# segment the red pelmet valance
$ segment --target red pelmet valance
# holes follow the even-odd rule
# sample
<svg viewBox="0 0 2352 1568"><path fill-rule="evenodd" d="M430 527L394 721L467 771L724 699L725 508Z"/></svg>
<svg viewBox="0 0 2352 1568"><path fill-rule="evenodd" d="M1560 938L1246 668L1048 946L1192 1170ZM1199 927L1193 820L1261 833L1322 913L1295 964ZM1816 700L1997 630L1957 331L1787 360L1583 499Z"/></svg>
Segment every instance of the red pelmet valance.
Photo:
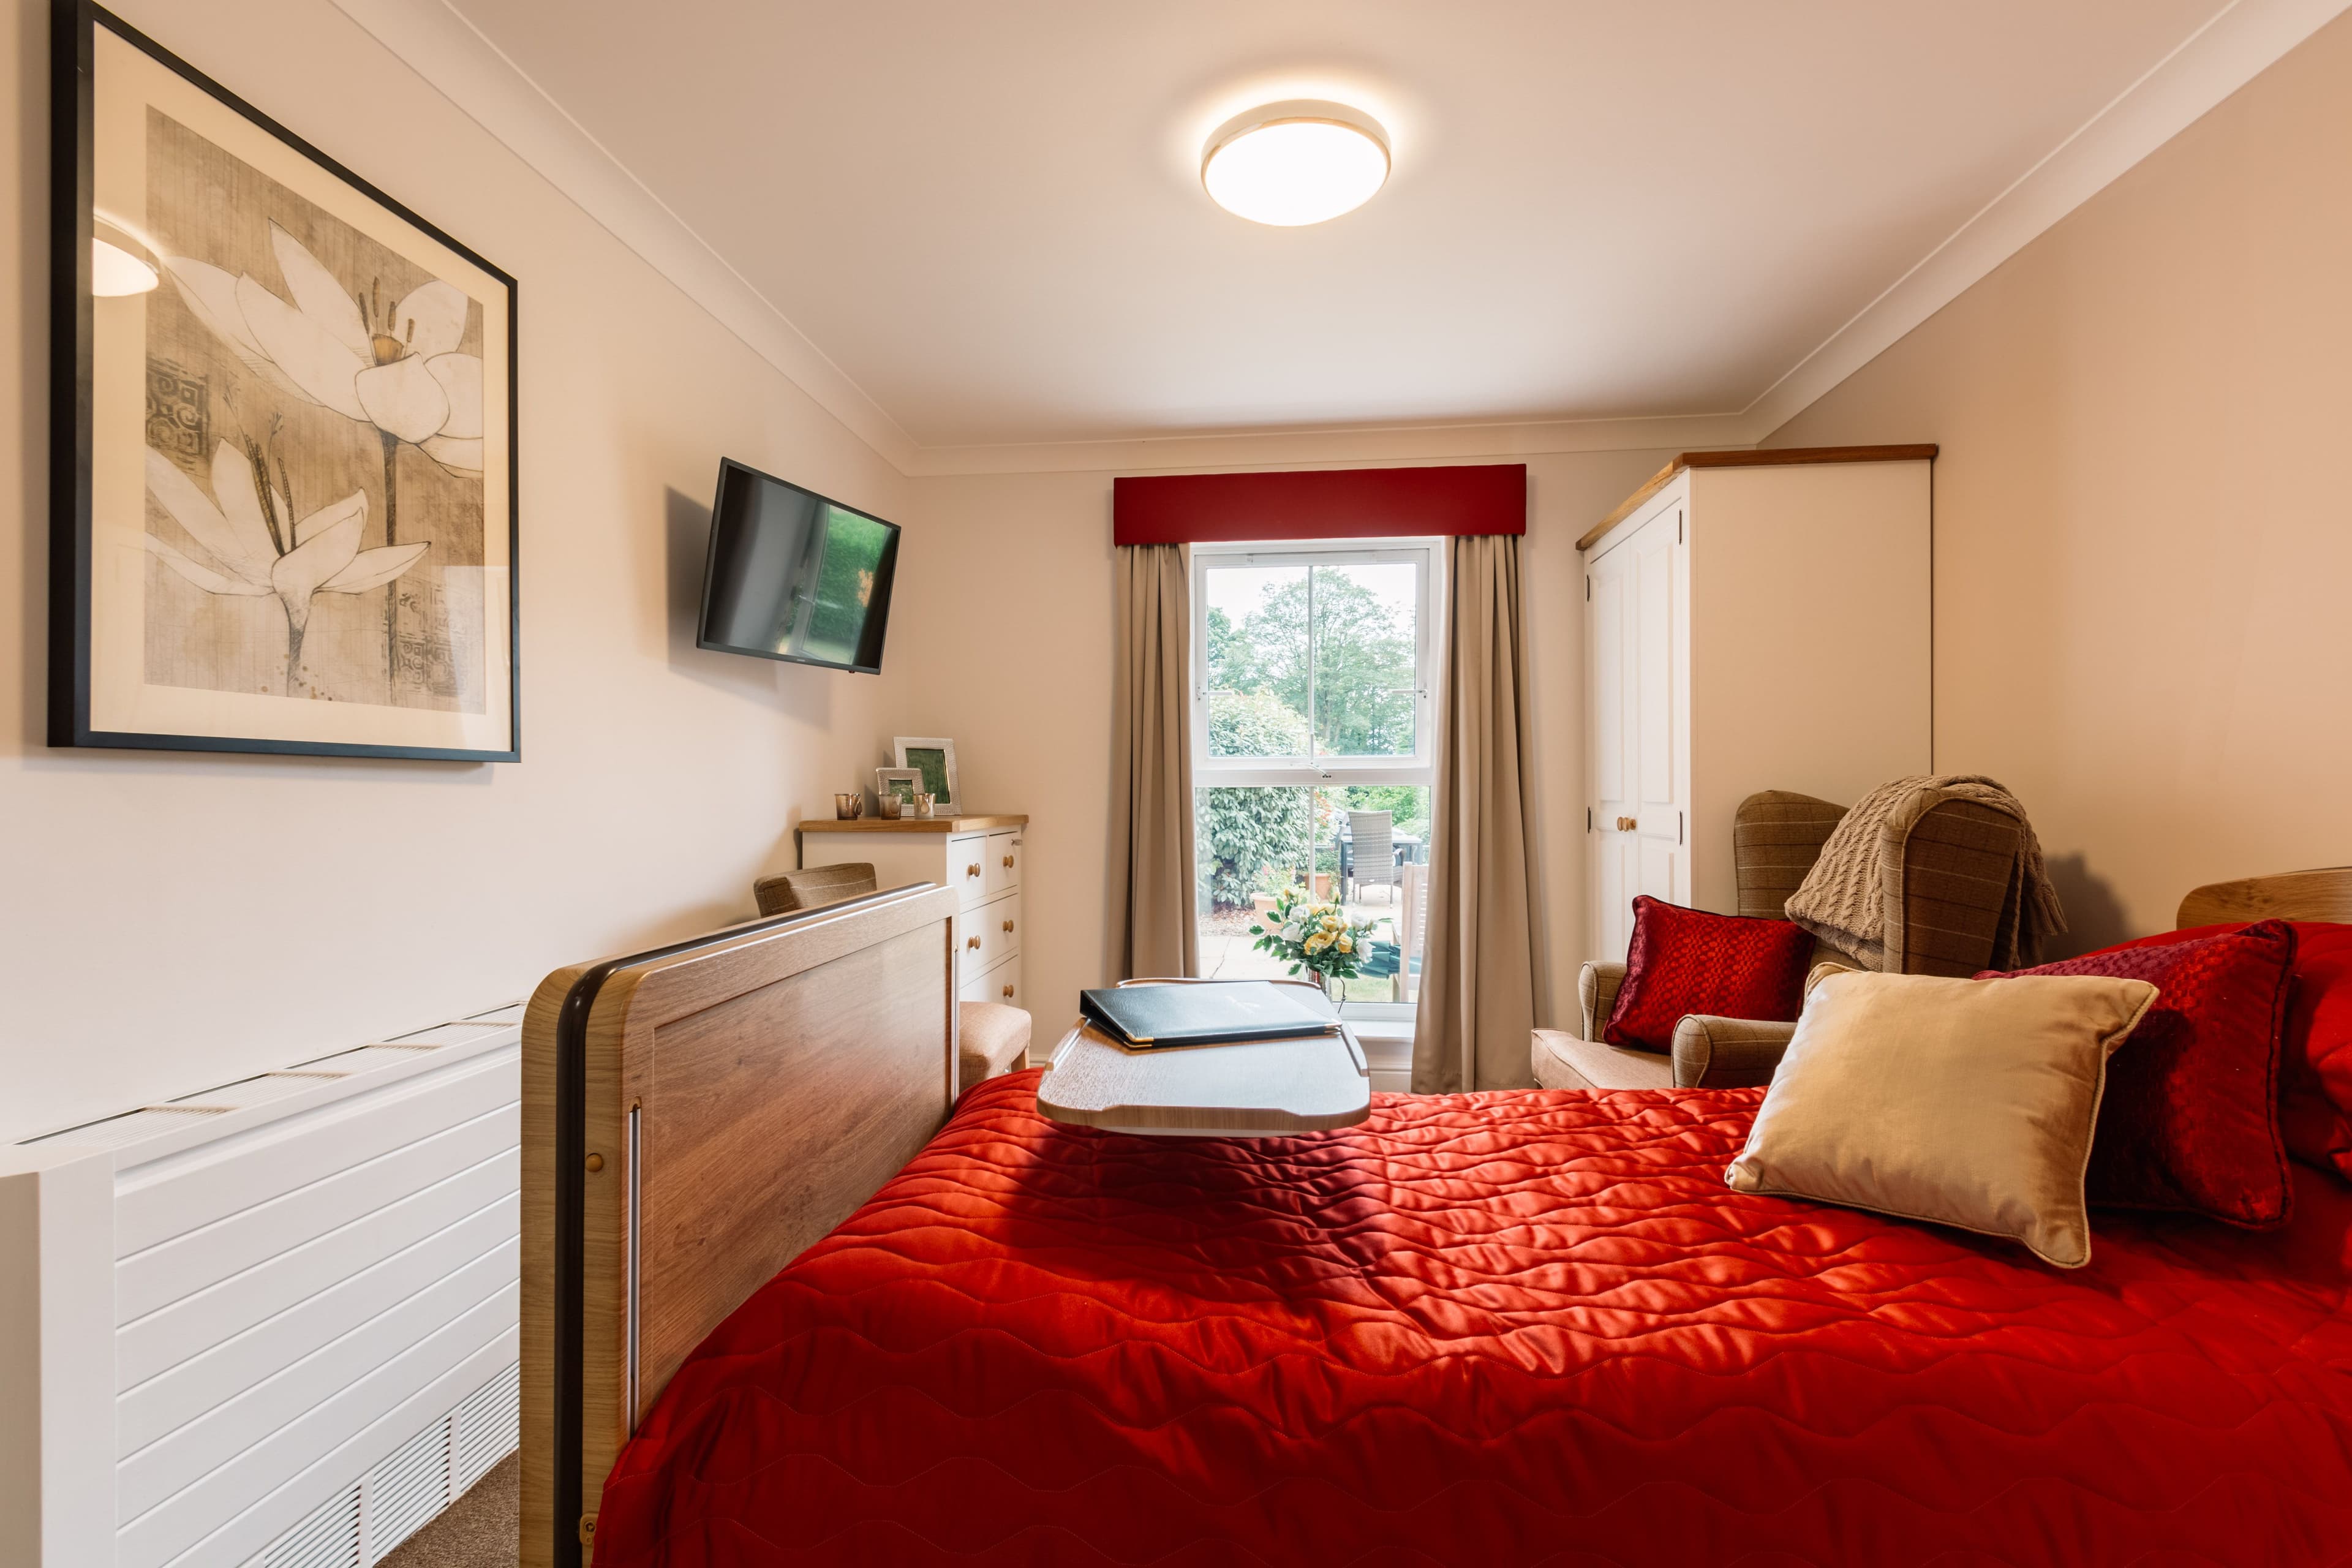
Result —
<svg viewBox="0 0 2352 1568"><path fill-rule="evenodd" d="M1114 480L1114 539L1120 545L1246 541L1524 533L1526 526L1526 465L1486 465L1125 477Z"/></svg>

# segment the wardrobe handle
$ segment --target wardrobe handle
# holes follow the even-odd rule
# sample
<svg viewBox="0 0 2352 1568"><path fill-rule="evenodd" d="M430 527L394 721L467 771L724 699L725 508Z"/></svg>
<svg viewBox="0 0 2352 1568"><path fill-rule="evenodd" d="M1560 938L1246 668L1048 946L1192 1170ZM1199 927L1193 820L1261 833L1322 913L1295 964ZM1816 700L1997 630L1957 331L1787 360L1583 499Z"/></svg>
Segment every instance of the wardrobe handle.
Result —
<svg viewBox="0 0 2352 1568"><path fill-rule="evenodd" d="M1013 868L1014 862L1014 857L1008 854L1003 858L1003 867L1007 869Z"/></svg>
<svg viewBox="0 0 2352 1568"><path fill-rule="evenodd" d="M1014 928L1014 921L1007 920L1003 922L1003 931L1006 933L1011 933Z"/></svg>
<svg viewBox="0 0 2352 1568"><path fill-rule="evenodd" d="M982 945L982 939L977 933L968 938L967 948L977 951Z"/></svg>
<svg viewBox="0 0 2352 1568"><path fill-rule="evenodd" d="M973 863L967 866L967 878L978 878L982 873L982 867L977 863Z"/></svg>
<svg viewBox="0 0 2352 1568"><path fill-rule="evenodd" d="M1014 994L1014 987L1007 984L1002 989L1002 995L1009 1001Z"/></svg>
<svg viewBox="0 0 2352 1568"><path fill-rule="evenodd" d="M1621 816L1616 820L1617 829L1622 832L1631 832L1638 829L1638 817Z"/></svg>

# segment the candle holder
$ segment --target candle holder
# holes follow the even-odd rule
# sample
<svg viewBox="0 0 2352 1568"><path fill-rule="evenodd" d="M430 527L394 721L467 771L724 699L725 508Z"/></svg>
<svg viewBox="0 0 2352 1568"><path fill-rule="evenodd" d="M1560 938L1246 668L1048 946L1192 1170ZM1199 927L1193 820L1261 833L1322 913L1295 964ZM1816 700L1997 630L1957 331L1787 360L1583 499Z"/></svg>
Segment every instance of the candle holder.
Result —
<svg viewBox="0 0 2352 1568"><path fill-rule="evenodd" d="M864 814L864 796L862 791L835 793L836 820L854 820L861 818Z"/></svg>

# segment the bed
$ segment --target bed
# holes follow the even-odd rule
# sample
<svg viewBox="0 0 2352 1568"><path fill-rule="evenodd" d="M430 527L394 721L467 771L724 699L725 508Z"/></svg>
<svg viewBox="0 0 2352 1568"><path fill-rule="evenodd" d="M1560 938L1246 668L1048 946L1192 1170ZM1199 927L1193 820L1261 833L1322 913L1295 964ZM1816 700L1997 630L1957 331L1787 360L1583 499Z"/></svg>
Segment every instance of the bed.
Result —
<svg viewBox="0 0 2352 1568"><path fill-rule="evenodd" d="M2290 1226L2254 1235L2179 1216L2100 1215L2092 1265L2061 1274L2004 1242L1723 1186L1762 1089L1381 1096L1361 1126L1298 1139L1157 1141L1051 1123L1035 1114L1034 1071L977 1086L934 1136L915 1137L944 1105L916 1080L932 994L891 1001L904 1082L832 1110L918 1141L910 1160L857 1204L859 1175L827 1181L803 1227L841 1205L847 1218L709 1265L730 1283L676 1308L711 1248L625 1224L631 1185L662 1182L641 1097L590 1089L586 1100L639 1111L640 1141L609 1226L583 1217L582 1367L566 1452L552 1366L526 1403L526 1560L670 1566L838 1563L2328 1563L2352 1561L2352 1184L2298 1165ZM817 929L715 939L714 952L835 951L779 982L735 959L732 981L671 984L702 1008L831 985L826 966L894 942L906 974L929 973L940 904L909 889ZM2352 871L2200 889L2182 923L2277 916L2344 920ZM541 987L543 1057L552 1065L571 970ZM757 1215L776 1212L777 1179L755 1160L742 1173ZM702 1016L675 996L639 1040ZM768 1023L737 1053L797 1053ZM653 1085L660 1076L621 1051L605 1074ZM620 1040L632 1003L605 998L606 1036ZM704 958L691 947L651 963L693 975ZM573 1004L583 1068L597 1006ZM669 1312L658 1348L625 1326ZM741 1102L710 1114L715 1130L762 1113ZM951 1060L951 967L940 1028Z"/></svg>

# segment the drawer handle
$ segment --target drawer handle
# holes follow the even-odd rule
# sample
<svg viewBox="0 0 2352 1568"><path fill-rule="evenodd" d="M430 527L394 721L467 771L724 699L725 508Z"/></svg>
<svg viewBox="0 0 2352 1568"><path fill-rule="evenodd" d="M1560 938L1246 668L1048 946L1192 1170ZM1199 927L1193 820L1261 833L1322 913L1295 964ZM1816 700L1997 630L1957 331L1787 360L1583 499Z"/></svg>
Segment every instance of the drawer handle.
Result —
<svg viewBox="0 0 2352 1568"><path fill-rule="evenodd" d="M1620 816L1616 820L1617 829L1622 832L1629 832L1636 830L1638 826L1638 817Z"/></svg>
<svg viewBox="0 0 2352 1568"><path fill-rule="evenodd" d="M1003 922L1002 930L1006 933L1011 933L1014 929L1014 922L1009 919Z"/></svg>
<svg viewBox="0 0 2352 1568"><path fill-rule="evenodd" d="M967 866L967 878L978 878L982 873L982 868L977 862Z"/></svg>
<svg viewBox="0 0 2352 1568"><path fill-rule="evenodd" d="M1015 988L1008 984L1002 988L1002 995L1008 1000L1013 996Z"/></svg>
<svg viewBox="0 0 2352 1568"><path fill-rule="evenodd" d="M982 939L980 935L974 934L968 939L967 943L968 949L976 950L982 946Z"/></svg>
<svg viewBox="0 0 2352 1568"><path fill-rule="evenodd" d="M1003 867L1007 869L1013 868L1014 862L1014 857L1008 854L1003 858Z"/></svg>

